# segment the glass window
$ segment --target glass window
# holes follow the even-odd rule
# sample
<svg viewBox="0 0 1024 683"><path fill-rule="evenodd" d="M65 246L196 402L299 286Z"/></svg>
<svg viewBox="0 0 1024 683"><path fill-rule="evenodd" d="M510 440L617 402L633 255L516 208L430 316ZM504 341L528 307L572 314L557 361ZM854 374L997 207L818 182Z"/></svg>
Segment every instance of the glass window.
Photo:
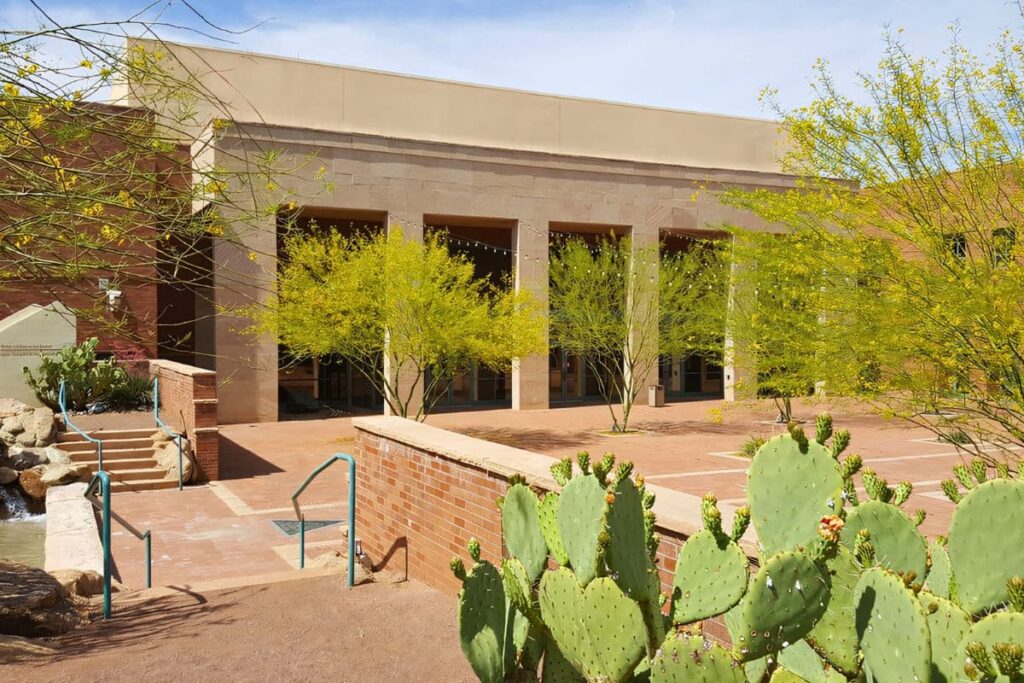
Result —
<svg viewBox="0 0 1024 683"><path fill-rule="evenodd" d="M952 255L959 259L966 259L967 255L967 244L966 237L961 233L954 233L956 234L946 235L946 241L947 247Z"/></svg>
<svg viewBox="0 0 1024 683"><path fill-rule="evenodd" d="M1016 230L1013 228L1006 227L993 230L992 236L993 248L993 261L996 265L1007 263L1011 260L1016 241Z"/></svg>

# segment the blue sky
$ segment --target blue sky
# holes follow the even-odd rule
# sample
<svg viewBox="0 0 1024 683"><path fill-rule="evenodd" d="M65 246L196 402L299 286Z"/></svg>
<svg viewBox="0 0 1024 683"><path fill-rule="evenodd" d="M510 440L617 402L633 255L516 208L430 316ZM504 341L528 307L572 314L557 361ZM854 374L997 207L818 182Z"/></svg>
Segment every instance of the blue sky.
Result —
<svg viewBox="0 0 1024 683"><path fill-rule="evenodd" d="M828 58L839 83L853 90L858 70L872 69L881 51L884 27L904 27L903 39L914 52L939 57L950 39L949 24L957 22L962 43L982 53L1004 27L1020 31L1024 24L1014 4L1005 0L722 0L607 2L515 1L305 0L297 3L265 0L190 0L216 24L236 30L251 29L219 44L235 48L314 60L539 91L737 115L767 116L756 96L764 86L778 87L783 104L798 105L808 97L807 78L815 58ZM122 0L78 2L38 0L57 19L117 19L145 4ZM0 25L19 27L34 24L34 10L26 0L0 0ZM173 1L165 16L200 28L202 23ZM211 44L217 41L180 31L167 31L167 36Z"/></svg>

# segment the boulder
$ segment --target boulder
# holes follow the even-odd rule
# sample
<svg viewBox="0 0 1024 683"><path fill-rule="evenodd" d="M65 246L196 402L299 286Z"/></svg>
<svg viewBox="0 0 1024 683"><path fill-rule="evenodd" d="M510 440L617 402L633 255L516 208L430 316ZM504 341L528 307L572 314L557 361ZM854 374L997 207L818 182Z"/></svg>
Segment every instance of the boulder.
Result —
<svg viewBox="0 0 1024 683"><path fill-rule="evenodd" d="M25 428L23 416L19 414L7 417L0 421L0 440L9 445L14 445L17 441L17 437L25 432Z"/></svg>
<svg viewBox="0 0 1024 683"><path fill-rule="evenodd" d="M88 465L82 463L80 464L52 464L43 466L40 478L40 483L47 488L55 486L60 486L75 482L88 481L90 474L90 470Z"/></svg>
<svg viewBox="0 0 1024 683"><path fill-rule="evenodd" d="M96 571L75 569L63 569L48 572L71 594L82 597L89 597L101 594L103 590L103 576Z"/></svg>
<svg viewBox="0 0 1024 683"><path fill-rule="evenodd" d="M0 457L0 466L9 467L18 471L30 469L46 464L50 462L50 457L49 449L39 449L31 447L16 446L12 446L4 456Z"/></svg>
<svg viewBox="0 0 1024 683"><path fill-rule="evenodd" d="M71 464L74 462L69 453L55 446L52 445L34 449L34 451L44 456L49 464Z"/></svg>
<svg viewBox="0 0 1024 683"><path fill-rule="evenodd" d="M41 482L43 471L43 466L39 466L31 469L24 470L19 473L18 482L19 487L26 496L36 501L41 501L45 500L47 486Z"/></svg>
<svg viewBox="0 0 1024 683"><path fill-rule="evenodd" d="M22 402L12 398L0 398L0 423L9 417L18 415L29 412L32 412L33 408Z"/></svg>
<svg viewBox="0 0 1024 683"><path fill-rule="evenodd" d="M53 411L50 408L44 407L34 409L32 415L32 419L31 423L25 422L26 433L31 433L34 439L34 446L46 446L53 442L56 434L56 424Z"/></svg>
<svg viewBox="0 0 1024 683"><path fill-rule="evenodd" d="M0 466L0 485L6 486L18 481L18 472L10 467Z"/></svg>
<svg viewBox="0 0 1024 683"><path fill-rule="evenodd" d="M0 560L0 634L28 637L55 636L68 631L84 621L83 609L84 601L71 595L53 576L40 569Z"/></svg>
<svg viewBox="0 0 1024 683"><path fill-rule="evenodd" d="M178 456L178 446L176 440L159 441L154 437L154 458L160 467L166 470L170 479L177 480L179 463ZM191 447L191 441L182 438L182 449L183 481L187 483L194 480L197 473Z"/></svg>
<svg viewBox="0 0 1024 683"><path fill-rule="evenodd" d="M20 433L15 436L15 445L26 447L33 447L36 445L36 441L33 432L27 430Z"/></svg>

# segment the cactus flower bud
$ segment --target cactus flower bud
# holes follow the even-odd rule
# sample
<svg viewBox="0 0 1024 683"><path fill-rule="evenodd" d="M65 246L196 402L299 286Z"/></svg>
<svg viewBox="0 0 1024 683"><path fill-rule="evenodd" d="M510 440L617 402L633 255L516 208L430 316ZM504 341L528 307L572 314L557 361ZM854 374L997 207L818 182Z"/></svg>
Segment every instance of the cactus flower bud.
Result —
<svg viewBox="0 0 1024 683"><path fill-rule="evenodd" d="M819 536L830 543L838 543L840 535L845 523L838 515L830 515L823 517L820 521L818 531Z"/></svg>
<svg viewBox="0 0 1024 683"><path fill-rule="evenodd" d="M955 504L959 503L962 497L954 481L950 479L946 479L941 482L941 489L948 499Z"/></svg>
<svg viewBox="0 0 1024 683"><path fill-rule="evenodd" d="M976 641L972 641L966 645L966 650L972 664L981 672L986 676L994 677L998 674L993 666L988 654L986 647L983 643Z"/></svg>
<svg viewBox="0 0 1024 683"><path fill-rule="evenodd" d="M468 543L467 546L468 551L474 563L480 562L481 547L479 543L475 538L471 538Z"/></svg>
<svg viewBox="0 0 1024 683"><path fill-rule="evenodd" d="M1002 675L1014 680L1020 672L1022 663L1024 660L1024 647L1020 643L1002 642L998 642L992 645L992 653L999 671Z"/></svg>
<svg viewBox="0 0 1024 683"><path fill-rule="evenodd" d="M1009 602L1012 609L1016 612L1024 612L1024 577L1018 576L1010 578L1007 583Z"/></svg>
<svg viewBox="0 0 1024 683"><path fill-rule="evenodd" d="M459 557L453 557L450 561L450 567L453 573L459 580L464 581L466 580L467 576L464 563Z"/></svg>

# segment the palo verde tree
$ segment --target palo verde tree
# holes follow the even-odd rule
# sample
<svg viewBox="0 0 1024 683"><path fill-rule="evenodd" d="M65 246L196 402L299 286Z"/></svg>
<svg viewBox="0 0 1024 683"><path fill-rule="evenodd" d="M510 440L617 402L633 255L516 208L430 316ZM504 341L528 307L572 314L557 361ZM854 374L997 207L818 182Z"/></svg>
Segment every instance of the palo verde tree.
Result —
<svg viewBox="0 0 1024 683"><path fill-rule="evenodd" d="M794 300L814 300L824 324L827 344L810 335L802 347L806 356L816 355L819 378L831 392L866 396L883 410L979 450L984 440L1007 446L1024 446L1024 254L1019 227L1024 206L1024 42L1019 34L1006 31L984 58L968 51L954 38L940 60L910 55L896 34L888 36L877 72L862 75L859 93L842 93L824 63L817 65L814 100L790 112L775 105L791 140L783 162L785 170L804 179L792 192L734 192L730 200L797 235L810 248L786 255L787 241L764 245L776 262L786 258L804 263L820 277L781 285Z"/></svg>
<svg viewBox="0 0 1024 683"><path fill-rule="evenodd" d="M736 265L731 270L729 311L727 332L731 342L725 352L727 363L752 368L753 376L749 382L739 381L736 388L740 397L771 397L777 405L779 422L786 423L793 419L791 398L808 395L819 380L820 347L825 337L820 301L821 267L814 257L816 248L805 236L798 234L776 234L734 231L728 249L729 262Z"/></svg>
<svg viewBox="0 0 1024 683"><path fill-rule="evenodd" d="M338 356L346 359L375 386L395 415L424 420L437 398L436 386L451 376L470 371L475 363L500 371L509 368L514 359L543 352L545 319L535 299L527 292L493 286L489 281L475 276L472 261L453 253L436 237L427 235L422 242L405 238L399 229L347 236L331 231L319 231L306 235L295 234L285 240L284 257L278 274L276 299L267 307L254 309L255 331L274 333L295 357Z"/></svg>
<svg viewBox="0 0 1024 683"><path fill-rule="evenodd" d="M717 250L702 244L686 252L659 257L657 246L635 246L631 239L608 237L591 246L578 238L565 238L552 253L549 270L550 288L551 339L554 345L582 358L612 416L612 431L628 431L632 409L659 362L659 354L685 355L697 352L720 358L725 316L723 260Z"/></svg>
<svg viewBox="0 0 1024 683"><path fill-rule="evenodd" d="M125 20L69 23L50 15L35 2L38 26L0 28L0 292L27 290L58 300L94 326L130 340L153 332L154 319L133 320L132 311L112 308L96 284L101 277L113 290L163 283L192 290L200 299L209 297L211 240L247 244L246 234L265 227L267 216L304 199L288 189L296 165L286 167L274 150L262 145L234 145L220 151L232 160L227 166L194 163L220 135L247 136L233 124L231 108L204 85L203 75L185 68L161 39L162 32L203 32L209 39L228 36L185 3L175 14L181 21L167 20L164 5L153 5ZM249 260L219 264L217 286L256 298L246 274L264 255L242 248ZM131 41L131 37L146 37L145 45Z"/></svg>

